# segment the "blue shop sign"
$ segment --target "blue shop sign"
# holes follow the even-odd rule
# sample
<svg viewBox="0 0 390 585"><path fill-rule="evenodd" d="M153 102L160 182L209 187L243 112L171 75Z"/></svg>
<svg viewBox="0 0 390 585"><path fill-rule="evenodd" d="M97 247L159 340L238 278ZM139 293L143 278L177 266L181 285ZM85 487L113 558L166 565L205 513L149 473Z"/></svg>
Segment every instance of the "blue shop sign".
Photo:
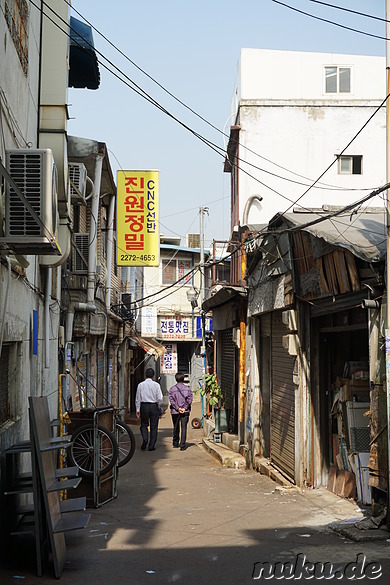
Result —
<svg viewBox="0 0 390 585"><path fill-rule="evenodd" d="M196 316L196 338L202 338L202 319L199 315L197 318ZM205 333L212 332L213 330L213 322L212 318L206 318L205 321Z"/></svg>

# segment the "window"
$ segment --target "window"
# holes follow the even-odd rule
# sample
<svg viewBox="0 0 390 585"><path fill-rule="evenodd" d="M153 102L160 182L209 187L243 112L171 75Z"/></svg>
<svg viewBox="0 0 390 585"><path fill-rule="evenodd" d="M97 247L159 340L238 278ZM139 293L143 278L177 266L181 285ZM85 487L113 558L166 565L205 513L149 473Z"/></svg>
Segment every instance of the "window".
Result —
<svg viewBox="0 0 390 585"><path fill-rule="evenodd" d="M343 67L333 66L331 67L325 67L325 93L351 93L351 67Z"/></svg>
<svg viewBox="0 0 390 585"><path fill-rule="evenodd" d="M340 156L338 159L338 174L362 174L362 155L355 155L353 156Z"/></svg>
<svg viewBox="0 0 390 585"><path fill-rule="evenodd" d="M162 285L170 285L181 279L180 284L185 283L190 283L191 279L191 274L188 273L192 270L192 259L162 259Z"/></svg>

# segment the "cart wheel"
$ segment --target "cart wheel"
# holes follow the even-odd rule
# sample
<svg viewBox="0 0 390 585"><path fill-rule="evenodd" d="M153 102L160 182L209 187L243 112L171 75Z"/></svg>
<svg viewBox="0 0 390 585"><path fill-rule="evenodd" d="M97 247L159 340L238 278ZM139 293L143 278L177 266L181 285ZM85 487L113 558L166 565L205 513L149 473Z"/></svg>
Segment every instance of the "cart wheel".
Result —
<svg viewBox="0 0 390 585"><path fill-rule="evenodd" d="M80 474L85 477L92 477L94 472L94 426L89 424L81 427L74 432L72 436L72 443L69 452L71 463L79 468ZM117 462L118 456L118 445L111 431L98 425L99 457L99 473L104 474L111 470Z"/></svg>
<svg viewBox="0 0 390 585"><path fill-rule="evenodd" d="M118 458L118 467L121 467L128 463L133 456L135 451L135 438L133 433L129 426L122 422L117 420L116 423L118 442L119 453Z"/></svg>
<svg viewBox="0 0 390 585"><path fill-rule="evenodd" d="M192 428L197 429L202 428L202 420L198 418L193 418L191 422Z"/></svg>

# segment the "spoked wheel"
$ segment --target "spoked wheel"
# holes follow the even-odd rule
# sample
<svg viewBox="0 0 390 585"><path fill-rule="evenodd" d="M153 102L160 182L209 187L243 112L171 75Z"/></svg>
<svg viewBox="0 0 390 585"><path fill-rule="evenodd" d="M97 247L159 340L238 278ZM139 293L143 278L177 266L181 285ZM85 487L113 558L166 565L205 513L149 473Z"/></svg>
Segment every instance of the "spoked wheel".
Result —
<svg viewBox="0 0 390 585"><path fill-rule="evenodd" d="M86 477L92 477L94 472L94 429L93 425L84 425L75 431L72 436L72 443L69 452L71 463L79 468L80 474ZM113 433L104 427L98 426L97 430L98 436L99 458L99 473L104 474L110 471L116 463L118 458L118 445Z"/></svg>
<svg viewBox="0 0 390 585"><path fill-rule="evenodd" d="M197 429L202 428L202 420L198 418L193 418L191 421L192 428Z"/></svg>
<svg viewBox="0 0 390 585"><path fill-rule="evenodd" d="M118 467L121 467L128 463L133 456L135 451L135 438L131 428L121 421L117 420L116 424L117 432L117 438L119 451L118 462Z"/></svg>

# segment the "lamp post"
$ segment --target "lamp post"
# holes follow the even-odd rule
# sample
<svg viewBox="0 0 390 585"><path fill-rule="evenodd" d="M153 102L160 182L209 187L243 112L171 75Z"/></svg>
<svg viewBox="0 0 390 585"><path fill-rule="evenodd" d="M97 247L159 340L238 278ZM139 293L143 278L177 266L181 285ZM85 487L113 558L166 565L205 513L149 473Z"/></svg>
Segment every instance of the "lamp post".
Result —
<svg viewBox="0 0 390 585"><path fill-rule="evenodd" d="M186 292L188 301L191 303L192 311L192 338L194 338L194 310L198 305L198 304L197 300L199 295L199 291L193 287L192 287Z"/></svg>

